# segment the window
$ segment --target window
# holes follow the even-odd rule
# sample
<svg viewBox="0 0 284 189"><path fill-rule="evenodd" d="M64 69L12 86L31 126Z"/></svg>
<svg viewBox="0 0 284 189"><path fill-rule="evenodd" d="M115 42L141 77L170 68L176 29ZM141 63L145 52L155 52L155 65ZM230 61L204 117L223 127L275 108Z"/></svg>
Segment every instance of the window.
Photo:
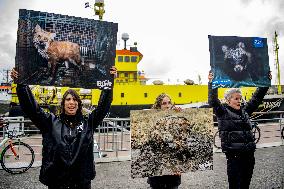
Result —
<svg viewBox="0 0 284 189"><path fill-rule="evenodd" d="M182 93L180 91L178 95L180 97L182 97Z"/></svg>
<svg viewBox="0 0 284 189"><path fill-rule="evenodd" d="M121 93L121 98L124 98L124 93Z"/></svg>
<svg viewBox="0 0 284 189"><path fill-rule="evenodd" d="M131 62L137 62L137 56L131 56Z"/></svg>
<svg viewBox="0 0 284 189"><path fill-rule="evenodd" d="M128 77L128 73L124 73L124 76L127 77Z"/></svg>
<svg viewBox="0 0 284 189"><path fill-rule="evenodd" d="M148 95L146 94L148 93L144 93L144 96L146 99Z"/></svg>
<svg viewBox="0 0 284 189"><path fill-rule="evenodd" d="M117 73L117 78L119 78L119 73Z"/></svg>
<svg viewBox="0 0 284 189"><path fill-rule="evenodd" d="M125 56L124 58L125 62L130 62L130 57L129 56Z"/></svg>
<svg viewBox="0 0 284 189"><path fill-rule="evenodd" d="M123 56L118 56L118 62L123 62Z"/></svg>

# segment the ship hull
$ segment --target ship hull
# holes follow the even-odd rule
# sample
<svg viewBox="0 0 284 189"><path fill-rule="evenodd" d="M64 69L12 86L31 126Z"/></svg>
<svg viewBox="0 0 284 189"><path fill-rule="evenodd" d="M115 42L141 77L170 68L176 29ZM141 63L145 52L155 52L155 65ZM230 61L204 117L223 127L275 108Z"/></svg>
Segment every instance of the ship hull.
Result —
<svg viewBox="0 0 284 189"><path fill-rule="evenodd" d="M284 111L284 96L282 95L266 95L263 100L263 102L258 108L256 112L260 112L253 116L253 118L262 119L267 119L278 118L282 117L282 115ZM264 114L259 114L262 112L264 112Z"/></svg>
<svg viewBox="0 0 284 189"><path fill-rule="evenodd" d="M266 95L264 99L262 104L260 105L256 111L257 112L275 112L273 113L266 113L261 115L260 113L259 113L251 117L257 117L257 119L264 119L279 118L282 110L284 113L284 96L282 95L276 95L278 96L272 95ZM150 104L146 104L144 105L112 105L110 110L109 117L113 117L126 118L130 117L130 111L133 110L137 110L150 109L152 105ZM194 109L194 106L190 106L193 107Z"/></svg>

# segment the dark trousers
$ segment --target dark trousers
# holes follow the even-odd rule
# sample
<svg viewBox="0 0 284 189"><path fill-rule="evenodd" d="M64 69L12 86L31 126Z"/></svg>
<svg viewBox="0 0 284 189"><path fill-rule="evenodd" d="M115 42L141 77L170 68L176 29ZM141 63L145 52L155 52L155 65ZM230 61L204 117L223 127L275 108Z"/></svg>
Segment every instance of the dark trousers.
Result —
<svg viewBox="0 0 284 189"><path fill-rule="evenodd" d="M178 189L178 187L181 183L181 176L179 175L162 175L164 176L159 176L149 177L147 181L152 189Z"/></svg>
<svg viewBox="0 0 284 189"><path fill-rule="evenodd" d="M82 185L78 184L71 184L59 186L49 186L48 189L91 189L91 183Z"/></svg>
<svg viewBox="0 0 284 189"><path fill-rule="evenodd" d="M254 152L243 152L239 153L226 153L227 163L227 172L229 185L229 189L249 189L250 182L253 174L253 171L255 163Z"/></svg>

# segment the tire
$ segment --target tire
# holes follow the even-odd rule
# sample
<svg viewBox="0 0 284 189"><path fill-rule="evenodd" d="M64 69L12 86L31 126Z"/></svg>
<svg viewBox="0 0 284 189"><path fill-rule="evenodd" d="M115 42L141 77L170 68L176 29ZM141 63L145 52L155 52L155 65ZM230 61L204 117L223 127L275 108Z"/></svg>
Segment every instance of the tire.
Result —
<svg viewBox="0 0 284 189"><path fill-rule="evenodd" d="M1 165L6 172L13 174L19 174L27 171L32 165L34 161L35 157L34 151L33 150L28 144L21 142L14 142L13 145L15 150L17 154L17 157L15 157L11 149L11 144L10 144L4 148L1 155L0 160Z"/></svg>
<svg viewBox="0 0 284 189"><path fill-rule="evenodd" d="M255 142L256 145L259 141L261 136L260 129L259 127L255 125L252 129L253 134L255 139L254 143Z"/></svg>
<svg viewBox="0 0 284 189"><path fill-rule="evenodd" d="M214 147L218 149L221 149L221 140L219 136L219 131L217 131L214 135Z"/></svg>

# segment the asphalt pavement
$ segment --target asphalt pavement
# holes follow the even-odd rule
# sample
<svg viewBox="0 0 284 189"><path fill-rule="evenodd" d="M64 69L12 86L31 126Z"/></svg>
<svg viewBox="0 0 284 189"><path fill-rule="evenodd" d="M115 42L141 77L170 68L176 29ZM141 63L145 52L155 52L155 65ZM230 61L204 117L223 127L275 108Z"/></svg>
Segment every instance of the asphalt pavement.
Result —
<svg viewBox="0 0 284 189"><path fill-rule="evenodd" d="M255 155L256 159L256 163L251 184L251 189L270 189L277 188L284 189L284 146L279 146L277 147L263 148L257 149ZM149 188L147 182L147 178L135 179L131 178L130 166L131 162L129 161L122 161L124 162L101 163L96 164L97 177L92 181L92 189L142 189ZM179 189L201 189L210 188L219 189L228 188L227 180L225 155L222 153L214 153L214 171L198 171L198 172L182 174L182 182ZM12 175L0 169L0 189L46 189L48 188L38 181L38 177L40 169L39 167L28 170L29 171L19 175Z"/></svg>

